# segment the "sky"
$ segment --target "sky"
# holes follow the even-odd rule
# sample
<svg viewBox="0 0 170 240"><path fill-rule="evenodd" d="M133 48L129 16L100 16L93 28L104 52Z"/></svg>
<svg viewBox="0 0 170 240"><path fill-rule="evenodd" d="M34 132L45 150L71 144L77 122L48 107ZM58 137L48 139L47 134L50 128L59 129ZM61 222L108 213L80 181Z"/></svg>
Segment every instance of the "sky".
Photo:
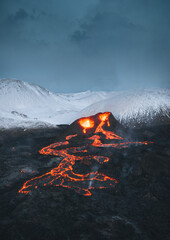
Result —
<svg viewBox="0 0 170 240"><path fill-rule="evenodd" d="M142 88L170 88L170 0L47 0L0 0L0 78L13 78L40 85L54 92L76 92L90 90L111 91Z"/></svg>

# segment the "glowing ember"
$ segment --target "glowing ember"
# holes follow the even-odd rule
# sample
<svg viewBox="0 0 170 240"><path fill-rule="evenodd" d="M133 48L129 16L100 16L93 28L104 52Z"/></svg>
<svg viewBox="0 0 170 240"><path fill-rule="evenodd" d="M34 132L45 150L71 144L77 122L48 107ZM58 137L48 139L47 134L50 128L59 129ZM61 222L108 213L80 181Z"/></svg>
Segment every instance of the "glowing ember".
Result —
<svg viewBox="0 0 170 240"><path fill-rule="evenodd" d="M51 155L58 156L62 157L62 160L58 166L50 171L40 176L31 179L24 183L23 187L18 191L21 193L28 194L32 189L36 189L40 186L45 186L50 185L55 186L59 186L72 189L77 192L86 196L91 196L91 189L98 188L97 189L114 187L117 182L117 180L95 170L86 174L79 174L74 172L73 168L76 162L77 161L84 162L88 157L89 161L93 159L99 164L103 164L109 161L110 159L109 157L97 155L89 154L88 150L89 146L98 147L109 147L121 149L121 148L125 148L132 144L146 144L147 146L148 142L127 142L123 141L123 138L110 131L103 129L103 125L109 127L110 125L109 119L110 113L106 112L98 115L99 124L97 126L94 130L94 134L88 138L88 142L85 146L73 147L67 147L71 139L77 137L77 134L71 135L66 136L65 141L61 142L54 143L40 150L39 153L45 155ZM95 127L95 121L91 118L81 118L78 122L82 129L85 134L87 129ZM107 140L107 141L112 140L111 143L102 143L103 138ZM61 146L63 147L61 150Z"/></svg>
<svg viewBox="0 0 170 240"><path fill-rule="evenodd" d="M93 128L94 126L94 121L89 118L83 118L79 120L79 123L82 128L83 128L83 132L86 133L86 129Z"/></svg>

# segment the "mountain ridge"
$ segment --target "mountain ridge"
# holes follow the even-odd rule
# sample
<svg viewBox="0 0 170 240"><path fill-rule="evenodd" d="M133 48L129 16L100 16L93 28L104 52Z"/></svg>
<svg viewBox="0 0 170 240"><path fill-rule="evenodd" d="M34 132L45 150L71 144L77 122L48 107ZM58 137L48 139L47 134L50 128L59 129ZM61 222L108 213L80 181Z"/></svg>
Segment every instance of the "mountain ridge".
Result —
<svg viewBox="0 0 170 240"><path fill-rule="evenodd" d="M6 79L2 79L0 82L0 128L13 128L15 127L30 128L41 126L48 126L55 127L60 124L69 124L78 118L93 115L99 112L103 112L107 111L111 112L120 122L126 126L134 127L154 122L161 123L166 119L166 123L170 118L170 89L157 89L133 90L117 92L107 92L101 91L97 92L93 91L88 91L77 93L53 93L38 85L24 82L20 80Z"/></svg>

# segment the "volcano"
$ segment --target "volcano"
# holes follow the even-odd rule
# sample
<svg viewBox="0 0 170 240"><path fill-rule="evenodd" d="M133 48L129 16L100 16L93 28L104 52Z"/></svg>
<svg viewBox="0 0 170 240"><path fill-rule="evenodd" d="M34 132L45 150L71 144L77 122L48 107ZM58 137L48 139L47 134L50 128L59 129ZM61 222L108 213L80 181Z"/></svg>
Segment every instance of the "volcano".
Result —
<svg viewBox="0 0 170 240"><path fill-rule="evenodd" d="M68 240L83 239L148 240L157 240L162 239L169 240L169 210L170 186L169 182L170 164L169 160L170 132L169 125L157 126L139 129L128 129L121 125L110 112L100 112L94 115L86 115L78 119L69 125L64 125L52 129L16 130L1 131L0 139L0 235L2 240L42 240L47 239L54 240L59 239Z"/></svg>
<svg viewBox="0 0 170 240"><path fill-rule="evenodd" d="M107 148L119 149L126 148L130 145L134 144L136 145L143 144L148 145L149 142L130 142L114 132L117 131L121 131L124 129L113 116L110 112L105 112L103 113L99 113L93 116L78 119L68 128L63 136L61 136L61 140L41 149L38 153L45 155L49 155L61 157L62 159L59 165L48 172L25 182L23 186L19 191L19 193L27 194L33 190L31 189L36 189L40 186L46 186L50 185L58 187L59 186L72 189L77 192L86 196L91 196L91 190L95 188L101 189L102 188L113 188L118 182L116 179L101 172L100 171L100 165L108 163L110 159L108 156ZM74 167L77 161L84 163L82 164L89 162L90 167L88 173L81 174L74 171ZM96 151L101 148L107 149L102 154ZM93 168L90 163L92 161L96 164Z"/></svg>
<svg viewBox="0 0 170 240"><path fill-rule="evenodd" d="M98 91L97 92L89 91L77 93L67 93L69 94L55 93L51 92L38 85L27 83L19 80L9 79L2 79L0 82L0 129L24 128L28 129L37 128L53 128L61 124L70 124L78 118L84 117L107 111L111 112L124 126L132 128L138 128L155 124L157 126L161 124L165 125L170 123L170 90L166 89L147 89L118 92Z"/></svg>

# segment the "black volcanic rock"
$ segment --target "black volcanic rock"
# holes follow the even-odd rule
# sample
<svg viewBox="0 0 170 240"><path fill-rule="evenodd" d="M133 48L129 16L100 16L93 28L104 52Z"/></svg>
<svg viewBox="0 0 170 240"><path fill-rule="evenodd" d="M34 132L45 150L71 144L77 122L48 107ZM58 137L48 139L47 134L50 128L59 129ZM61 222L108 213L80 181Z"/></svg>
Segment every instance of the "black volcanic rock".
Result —
<svg viewBox="0 0 170 240"><path fill-rule="evenodd" d="M0 147L0 232L1 240L47 240L45 239L54 240L58 239L69 240L103 239L128 240L170 240L170 228L169 217L170 207L169 203L170 197L170 178L169 161L170 153L169 149L170 143L170 129L166 126L154 127L127 133L125 129L110 115L109 119L110 123L110 127L104 125L103 128L111 131L120 131L122 136L132 141L153 141L153 144L136 146L132 145L128 148L121 149L88 147L94 154L108 156L110 161L99 166L98 171L115 178L119 181L115 188L97 189L92 189L92 195L88 197L80 194L71 189L53 186L40 187L34 190L28 195L19 194L18 190L23 186L24 182L34 177L37 177L49 171L62 161L61 157L40 155L38 151L42 148L56 142L63 141L67 135L80 133L78 137L70 139L71 146L77 146L83 143L89 143L88 137L94 133L95 127L83 135L82 129L76 121L65 129L45 129L37 131L28 131L22 134L14 133L2 134L3 138L3 143ZM74 171L80 174L88 172L96 164L94 159L85 158L84 161L78 161L74 167ZM95 126L98 124L98 115L92 117L95 121ZM102 142L109 142L102 137Z"/></svg>
<svg viewBox="0 0 170 240"><path fill-rule="evenodd" d="M109 113L109 120L110 126L107 126L107 124L104 125L104 129L106 130L113 131L116 133L120 133L124 131L125 131L125 129L115 118L112 113ZM83 135L83 130L80 124L79 123L80 119L84 119L82 118L76 120L71 124L69 126L64 133L64 135L74 134ZM90 134L94 134L95 131L100 122L99 116L103 113L98 113L96 114L91 116L85 117L85 119L87 118L93 121L94 121L94 127L87 129L87 135Z"/></svg>

